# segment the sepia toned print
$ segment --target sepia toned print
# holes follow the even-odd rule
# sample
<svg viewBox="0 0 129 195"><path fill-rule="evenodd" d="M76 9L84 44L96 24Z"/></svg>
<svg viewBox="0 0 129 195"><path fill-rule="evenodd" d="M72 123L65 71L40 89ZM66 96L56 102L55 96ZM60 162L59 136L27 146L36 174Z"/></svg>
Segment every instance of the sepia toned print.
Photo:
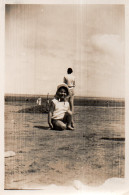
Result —
<svg viewBox="0 0 129 195"><path fill-rule="evenodd" d="M124 5L104 4L82 5L76 4L72 5L22 4L6 4L5 9L5 111L5 138L5 189L34 189L38 186L48 185L53 184L61 186L67 186L72 185L75 180L89 186L98 186L104 183L107 179L114 178L125 178L125 88L124 84L125 80L125 52L124 48L125 42L125 9ZM74 106L73 112L74 130L67 129L61 130L50 128L48 122L48 114L52 100L55 96L57 90L57 86L62 83L68 68L72 68L75 77Z"/></svg>

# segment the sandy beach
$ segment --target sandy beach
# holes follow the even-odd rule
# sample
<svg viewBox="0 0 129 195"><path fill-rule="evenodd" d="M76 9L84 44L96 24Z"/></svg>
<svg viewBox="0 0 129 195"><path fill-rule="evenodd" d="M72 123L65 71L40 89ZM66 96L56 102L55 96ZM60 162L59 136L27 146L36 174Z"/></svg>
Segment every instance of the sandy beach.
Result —
<svg viewBox="0 0 129 195"><path fill-rule="evenodd" d="M125 171L125 147L125 143L128 143L125 132L128 122L128 118L125 125L125 107L128 112L128 91L126 94L126 89L129 85L127 79L128 72L127 39L126 32L128 28L126 24L128 20L127 16L128 5L127 1L112 1L107 2L97 1L93 2L87 1L41 1L39 2L30 0L26 2L22 1L2 1L1 18L2 26L1 33L1 55L2 60L1 67L1 104L4 109L4 164L5 168L4 173L4 187L7 192L17 193L17 189L24 193L24 189L34 189L52 185L65 187L72 186L78 183L92 188L100 186L110 179L113 178L122 180L126 176ZM41 106L36 104L38 98L42 98L45 107L47 100L51 101L57 90L57 86L63 82L68 72L68 68L72 68L75 81L70 84L67 83L69 87L75 87L74 104L74 113L75 131L68 130L60 131L50 129L47 120L47 111ZM121 187L116 181L117 189ZM3 93L4 95L5 105L3 105ZM78 192L78 195L83 194Z"/></svg>
<svg viewBox="0 0 129 195"><path fill-rule="evenodd" d="M66 130L62 131L50 130L47 123L47 113L42 114L40 113L28 113L18 112L22 109L33 107L35 103L29 102L5 102L5 152L10 151L15 152L15 155L11 157L5 158L5 189L23 189L35 185L47 185L52 184L70 186L74 180L78 180L87 185L92 186L97 186L103 184L105 180L113 177L122 178L124 177L125 164L125 128L124 123L125 111L124 107L81 106L75 106L74 120L75 122L75 130L73 131Z"/></svg>

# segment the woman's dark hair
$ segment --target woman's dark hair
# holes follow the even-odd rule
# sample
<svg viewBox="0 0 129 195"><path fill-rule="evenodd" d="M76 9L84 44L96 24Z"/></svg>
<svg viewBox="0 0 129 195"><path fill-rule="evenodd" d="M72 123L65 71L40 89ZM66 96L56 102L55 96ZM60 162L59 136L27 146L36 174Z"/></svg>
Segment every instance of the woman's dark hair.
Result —
<svg viewBox="0 0 129 195"><path fill-rule="evenodd" d="M73 72L72 68L68 68L67 71L68 74L71 74Z"/></svg>
<svg viewBox="0 0 129 195"><path fill-rule="evenodd" d="M58 95L58 93L62 88L66 90L67 96L69 95L68 89L65 87L60 87L57 92L56 95Z"/></svg>

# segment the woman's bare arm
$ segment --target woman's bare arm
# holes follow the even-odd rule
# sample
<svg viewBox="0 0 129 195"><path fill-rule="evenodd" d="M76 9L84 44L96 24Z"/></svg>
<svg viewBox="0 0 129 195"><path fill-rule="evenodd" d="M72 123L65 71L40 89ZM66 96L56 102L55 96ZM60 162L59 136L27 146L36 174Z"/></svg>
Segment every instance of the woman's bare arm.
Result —
<svg viewBox="0 0 129 195"><path fill-rule="evenodd" d="M51 101L50 108L48 115L48 123L50 128L52 129L53 127L51 120L52 119L52 115L54 111L54 107L55 108L53 101L52 103Z"/></svg>

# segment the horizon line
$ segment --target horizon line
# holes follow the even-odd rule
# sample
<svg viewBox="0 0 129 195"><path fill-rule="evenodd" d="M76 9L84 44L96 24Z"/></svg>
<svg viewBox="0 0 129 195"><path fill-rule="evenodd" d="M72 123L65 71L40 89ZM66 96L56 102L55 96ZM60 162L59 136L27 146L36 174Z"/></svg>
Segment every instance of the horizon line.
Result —
<svg viewBox="0 0 129 195"><path fill-rule="evenodd" d="M26 96L32 96L30 97L35 96L33 97L42 96L40 97L44 96L48 96L47 95L50 97L54 96L56 94L48 94L50 93L46 94L23 94L9 93L5 93L4 96L20 96L18 97L23 96L21 97ZM85 95L82 96L76 95L73 97L78 98L95 98L99 99L100 97L101 99L104 98L108 99L106 98L111 99L125 99L125 97L115 97L107 96L109 97L101 96L85 96L87 95L83 96Z"/></svg>

